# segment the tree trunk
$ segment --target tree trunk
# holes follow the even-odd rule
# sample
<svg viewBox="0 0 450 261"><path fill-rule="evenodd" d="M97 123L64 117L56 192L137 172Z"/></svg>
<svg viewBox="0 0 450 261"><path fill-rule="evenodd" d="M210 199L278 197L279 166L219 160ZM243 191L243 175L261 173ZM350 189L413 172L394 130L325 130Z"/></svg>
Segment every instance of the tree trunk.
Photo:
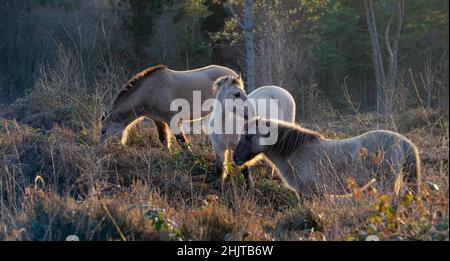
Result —
<svg viewBox="0 0 450 261"><path fill-rule="evenodd" d="M398 49L400 37L404 19L404 7L405 3L404 0L397 0L397 5L396 9L397 15L397 22L396 31L391 45L389 38L389 35L391 24L394 14L390 18L386 28L385 35L385 40L386 48L388 52L389 62L388 72L387 77L386 96L384 112L385 115L389 115L393 113L394 109L394 99L396 87L398 76Z"/></svg>
<svg viewBox="0 0 450 261"><path fill-rule="evenodd" d="M377 97L377 111L385 115L389 115L393 112L395 91L398 77L398 48L404 17L404 0L397 0L397 5L396 9L397 13L397 25L396 30L392 44L390 43L389 36L390 31L394 17L394 12L388 20L384 35L384 41L388 54L388 70L386 75L383 63L383 58L378 38L375 13L372 0L364 0L363 2L366 15L366 20L368 28L372 50L372 56L374 67L374 71L376 83Z"/></svg>
<svg viewBox="0 0 450 261"><path fill-rule="evenodd" d="M147 7L146 1L136 0L130 0L130 5L132 9L133 16L132 17L133 45L136 62L136 67L138 68L142 66L145 58L144 45L145 47L144 40L144 34L143 27L145 26L144 13Z"/></svg>
<svg viewBox="0 0 450 261"><path fill-rule="evenodd" d="M381 76L384 76L384 72L382 72L383 68L381 56L381 52L378 40L378 36L375 17L374 15L373 4L371 0L364 0L363 2L366 14L366 20L370 37L370 41L372 49L372 55L376 86L377 102L376 109L379 113L381 109L382 99L382 90L384 85L384 81Z"/></svg>
<svg viewBox="0 0 450 261"><path fill-rule="evenodd" d="M248 93L252 92L255 88L255 60L254 41L253 30L254 26L253 22L254 18L253 13L253 0L246 0L245 13L244 31L246 54L246 66L247 88Z"/></svg>
<svg viewBox="0 0 450 261"><path fill-rule="evenodd" d="M449 117L449 74L447 70L445 77L444 84L444 109L446 113L447 121ZM448 60L447 59L447 64L448 64ZM448 69L448 65L447 66Z"/></svg>
<svg viewBox="0 0 450 261"><path fill-rule="evenodd" d="M189 47L186 47L185 54L185 69L188 70L190 69L190 60L189 58L190 56L189 51L190 53ZM186 15L184 22L184 27L185 35L188 35L189 30L188 29L188 19Z"/></svg>

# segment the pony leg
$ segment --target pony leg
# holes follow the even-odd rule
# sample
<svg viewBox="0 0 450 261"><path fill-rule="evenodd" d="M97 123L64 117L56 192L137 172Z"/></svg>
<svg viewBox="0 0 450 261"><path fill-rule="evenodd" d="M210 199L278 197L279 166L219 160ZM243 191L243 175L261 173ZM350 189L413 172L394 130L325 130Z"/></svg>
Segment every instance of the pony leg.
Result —
<svg viewBox="0 0 450 261"><path fill-rule="evenodd" d="M224 187L223 186L225 182L226 178L226 171L224 171L224 162L218 158L216 161L215 168L215 173L216 177L218 177L216 181L216 187L221 188L222 192Z"/></svg>
<svg viewBox="0 0 450 261"><path fill-rule="evenodd" d="M156 121L156 120L154 121L157 128L160 142L168 149L170 149L170 135L169 137L170 130L169 125L168 127L167 123L160 121Z"/></svg>
<svg viewBox="0 0 450 261"><path fill-rule="evenodd" d="M219 159L216 159L215 168L215 176L221 179L223 179L224 167L223 161Z"/></svg>
<svg viewBox="0 0 450 261"><path fill-rule="evenodd" d="M226 162L226 153L227 153L226 149L222 149L219 144L214 144L213 143L216 154L215 172L215 176L218 178L216 184L218 186L222 188L225 181L227 175L227 171L225 169L227 163Z"/></svg>
<svg viewBox="0 0 450 261"><path fill-rule="evenodd" d="M246 183L246 185L250 188L254 188L254 181L251 174L248 166L243 166L241 172L243 173Z"/></svg>
<svg viewBox="0 0 450 261"><path fill-rule="evenodd" d="M404 175L403 171L399 171L399 172L396 179L395 180L393 186L394 190L394 194L397 198L400 194L402 189L402 187L404 184Z"/></svg>
<svg viewBox="0 0 450 261"><path fill-rule="evenodd" d="M282 181L282 180L279 175L277 175L276 171L277 171L275 167L273 166L271 166L271 171L270 178L271 180L275 180Z"/></svg>
<svg viewBox="0 0 450 261"><path fill-rule="evenodd" d="M305 182L297 179L296 183L296 187L297 197L302 201L309 201L315 198L316 197L320 198L322 193L318 190L315 183L313 182Z"/></svg>
<svg viewBox="0 0 450 261"><path fill-rule="evenodd" d="M187 137L186 137L184 132L181 127L182 127L180 122L179 125L180 129L180 133L176 135L175 136L176 139L178 143L181 147L185 148L190 152L192 152L191 147L190 148L189 143Z"/></svg>
<svg viewBox="0 0 450 261"><path fill-rule="evenodd" d="M395 163L387 162L385 169L385 182L384 186L386 190L392 189L394 194L395 198L399 197L404 187L404 176L405 174L400 163Z"/></svg>

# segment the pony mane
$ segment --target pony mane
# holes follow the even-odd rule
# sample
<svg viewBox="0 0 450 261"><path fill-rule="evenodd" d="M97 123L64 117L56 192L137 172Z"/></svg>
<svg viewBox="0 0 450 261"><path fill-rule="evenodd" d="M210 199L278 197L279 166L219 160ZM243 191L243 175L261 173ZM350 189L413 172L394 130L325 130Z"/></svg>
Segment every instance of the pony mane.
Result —
<svg viewBox="0 0 450 261"><path fill-rule="evenodd" d="M294 124L280 122L278 125L278 139L276 143L271 146L271 151L282 157L286 157L292 154L292 153L303 145L310 143L314 141L325 139L322 135L315 131L302 128Z"/></svg>
<svg viewBox="0 0 450 261"><path fill-rule="evenodd" d="M214 82L213 87L213 92L216 94L220 88L224 86L224 84L227 84L227 86L233 85L233 84L238 86L242 89L244 89L244 84L240 76L238 77L236 77L231 75L227 75L219 78Z"/></svg>
<svg viewBox="0 0 450 261"><path fill-rule="evenodd" d="M124 99L128 97L137 90L139 86L143 79L150 76L154 73L160 70L166 69L168 68L164 65L155 65L157 66L149 67L147 68L135 75L125 84L123 86L117 95L113 103L113 107L114 107L120 102Z"/></svg>

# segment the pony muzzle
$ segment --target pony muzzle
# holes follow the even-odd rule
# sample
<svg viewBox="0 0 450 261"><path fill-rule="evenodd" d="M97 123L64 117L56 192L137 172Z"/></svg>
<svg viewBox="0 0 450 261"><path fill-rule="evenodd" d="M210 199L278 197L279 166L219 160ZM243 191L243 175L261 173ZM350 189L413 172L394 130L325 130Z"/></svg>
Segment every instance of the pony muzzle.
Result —
<svg viewBox="0 0 450 261"><path fill-rule="evenodd" d="M233 156L233 161L234 161L236 165L241 166L245 164L245 161L241 159L236 155Z"/></svg>

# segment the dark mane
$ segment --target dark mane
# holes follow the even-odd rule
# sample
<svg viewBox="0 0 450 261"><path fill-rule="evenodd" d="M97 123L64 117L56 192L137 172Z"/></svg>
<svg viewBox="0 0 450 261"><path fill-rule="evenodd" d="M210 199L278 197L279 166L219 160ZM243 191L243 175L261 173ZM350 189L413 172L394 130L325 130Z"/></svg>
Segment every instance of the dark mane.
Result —
<svg viewBox="0 0 450 261"><path fill-rule="evenodd" d="M312 130L305 129L298 126L294 124L284 123L278 123L278 139L276 143L272 145L271 150L281 157L286 157L293 153L297 149L303 145L318 140L325 139L322 135Z"/></svg>
<svg viewBox="0 0 450 261"><path fill-rule="evenodd" d="M129 97L137 88L142 81L144 79L149 76L155 72L163 69L167 69L167 67L163 65L158 65L151 67L147 68L144 70L135 75L125 84L123 86L117 95L113 103L113 108L121 101L125 98Z"/></svg>

